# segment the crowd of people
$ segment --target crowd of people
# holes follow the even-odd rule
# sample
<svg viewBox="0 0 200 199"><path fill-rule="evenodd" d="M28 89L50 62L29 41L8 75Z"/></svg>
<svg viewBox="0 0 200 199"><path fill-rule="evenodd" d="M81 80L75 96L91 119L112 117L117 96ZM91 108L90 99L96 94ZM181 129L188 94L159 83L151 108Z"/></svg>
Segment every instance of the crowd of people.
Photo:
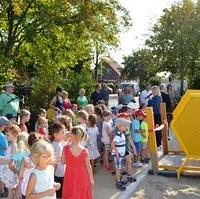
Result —
<svg viewBox="0 0 200 199"><path fill-rule="evenodd" d="M56 87L56 94L50 103L47 110L40 108L38 111L38 118L35 124L35 131L29 132L27 125L30 119L31 114L29 110L25 109L19 110L19 102L17 97L13 93L13 83L6 83L5 90L0 96L0 188L1 198L8 195L8 199L29 199L42 198L53 199L57 198L70 199L93 199L92 189L94 182L93 174L98 171L100 164L105 171L110 172L116 176L116 181L112 183L121 191L126 190L127 183L135 182L136 178L132 175L134 167L138 167L148 163L150 159L148 151L148 126L146 120L145 106L153 106L155 124L159 125L162 123L160 115L160 103L165 100L169 100L170 107L169 114L171 113L173 100L162 85L160 87L156 86L147 85L146 89L140 94L140 107L135 106L133 94L131 97L128 87L119 97L120 104L114 107L108 107L109 95L112 92L106 84L97 84L89 100L85 95L85 89L80 89L76 104L71 103L68 93L61 87ZM162 136L162 132L156 132L157 142L158 148L161 144ZM17 122L16 118L18 111L20 120Z"/></svg>

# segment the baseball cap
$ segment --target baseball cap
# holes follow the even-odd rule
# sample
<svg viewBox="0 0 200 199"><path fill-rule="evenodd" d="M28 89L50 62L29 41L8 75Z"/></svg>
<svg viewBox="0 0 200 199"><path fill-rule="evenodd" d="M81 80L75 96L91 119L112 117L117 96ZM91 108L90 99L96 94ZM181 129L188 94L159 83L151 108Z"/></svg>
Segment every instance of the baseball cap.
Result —
<svg viewBox="0 0 200 199"><path fill-rule="evenodd" d="M125 118L130 117L131 114L125 113L127 112L123 112L116 115L118 116L116 117L121 118Z"/></svg>
<svg viewBox="0 0 200 199"><path fill-rule="evenodd" d="M140 109L136 111L135 110L135 114L136 118L137 116L141 116L146 117L146 113L142 110Z"/></svg>
<svg viewBox="0 0 200 199"><path fill-rule="evenodd" d="M128 103L127 107L130 109L136 109L136 107L135 103L131 102L129 103Z"/></svg>
<svg viewBox="0 0 200 199"><path fill-rule="evenodd" d="M0 116L0 126L8 125L12 123L4 116Z"/></svg>

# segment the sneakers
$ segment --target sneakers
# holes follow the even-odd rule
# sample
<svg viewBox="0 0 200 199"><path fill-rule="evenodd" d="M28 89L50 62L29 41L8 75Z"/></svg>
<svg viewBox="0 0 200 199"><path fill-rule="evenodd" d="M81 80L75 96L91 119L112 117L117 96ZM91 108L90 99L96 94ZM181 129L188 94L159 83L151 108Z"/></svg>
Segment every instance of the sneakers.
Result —
<svg viewBox="0 0 200 199"><path fill-rule="evenodd" d="M117 182L116 185L117 189L119 189L121 191L125 191L126 190L126 186L120 181L121 182Z"/></svg>
<svg viewBox="0 0 200 199"><path fill-rule="evenodd" d="M130 183L136 182L136 178L131 176L127 176L127 182L131 182Z"/></svg>
<svg viewBox="0 0 200 199"><path fill-rule="evenodd" d="M144 158L146 159L140 161L143 163L148 164L150 160L149 158Z"/></svg>
<svg viewBox="0 0 200 199"><path fill-rule="evenodd" d="M144 165L140 162L135 162L134 164L133 162L133 167L142 167Z"/></svg>

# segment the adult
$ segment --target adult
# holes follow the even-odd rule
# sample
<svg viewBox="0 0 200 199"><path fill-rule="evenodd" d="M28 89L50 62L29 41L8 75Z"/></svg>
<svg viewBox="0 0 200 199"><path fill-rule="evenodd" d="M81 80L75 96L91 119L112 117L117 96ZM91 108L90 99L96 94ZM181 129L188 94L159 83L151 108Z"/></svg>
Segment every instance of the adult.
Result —
<svg viewBox="0 0 200 199"><path fill-rule="evenodd" d="M122 92L119 94L119 96L118 100L119 104L126 105L127 105L131 102L134 102L133 92L132 94L130 87L126 86L128 87L123 88Z"/></svg>
<svg viewBox="0 0 200 199"><path fill-rule="evenodd" d="M162 99L162 102L166 104L166 111L167 113L171 113L171 103L169 95L166 93L166 88L164 83L163 82L160 86L161 95Z"/></svg>
<svg viewBox="0 0 200 199"><path fill-rule="evenodd" d="M147 84L145 90L142 91L139 98L140 104L143 104L147 106L148 105L148 101L150 100L152 92L151 89L151 84Z"/></svg>
<svg viewBox="0 0 200 199"><path fill-rule="evenodd" d="M79 95L77 99L77 103L79 107L86 107L84 106L88 105L88 100L86 96L85 95L86 92L84 88L81 88L79 91Z"/></svg>
<svg viewBox="0 0 200 199"><path fill-rule="evenodd" d="M101 84L97 83L95 87L95 91L91 94L91 96L90 100L92 104L96 106L98 102L98 101L103 100L103 96L101 90L102 86L101 88Z"/></svg>
<svg viewBox="0 0 200 199"><path fill-rule="evenodd" d="M160 125L162 124L160 108L160 103L161 105L162 100L159 87L157 86L153 86L152 89L152 98L149 100L148 105L148 106L153 108L154 118L155 125L161 126ZM157 147L160 147L161 146L162 136L162 131L156 131L156 135Z"/></svg>
<svg viewBox="0 0 200 199"><path fill-rule="evenodd" d="M19 97L13 94L14 92L14 86L12 82L7 82L4 86L5 91L0 95L0 115L8 117L9 119L12 118L16 118L20 108L19 109L19 104L20 100Z"/></svg>
<svg viewBox="0 0 200 199"><path fill-rule="evenodd" d="M168 84L167 87L167 93L169 96L171 104L171 111L173 111L176 105L177 101L176 94L174 90L173 89L171 84Z"/></svg>
<svg viewBox="0 0 200 199"><path fill-rule="evenodd" d="M102 96L106 106L107 104L108 106L109 98L109 94L113 93L112 92L112 89L105 83L103 83L102 86L102 91L101 91L103 96Z"/></svg>
<svg viewBox="0 0 200 199"><path fill-rule="evenodd" d="M57 114L60 114L62 111L64 107L63 100L63 88L61 87L57 87L56 90L56 97L55 95L50 103L49 107L54 109L55 110Z"/></svg>

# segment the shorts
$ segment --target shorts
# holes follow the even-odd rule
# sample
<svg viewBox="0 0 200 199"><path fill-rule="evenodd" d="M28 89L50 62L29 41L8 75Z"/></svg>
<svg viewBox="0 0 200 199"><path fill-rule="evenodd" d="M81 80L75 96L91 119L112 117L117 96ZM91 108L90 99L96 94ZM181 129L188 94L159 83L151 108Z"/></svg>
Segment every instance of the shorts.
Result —
<svg viewBox="0 0 200 199"><path fill-rule="evenodd" d="M104 150L106 151L110 151L111 147L111 144L104 144Z"/></svg>
<svg viewBox="0 0 200 199"><path fill-rule="evenodd" d="M122 158L121 156L117 159L116 155L115 157L114 155L114 161L116 170L117 169L121 169L123 165L124 159L124 155Z"/></svg>
<svg viewBox="0 0 200 199"><path fill-rule="evenodd" d="M137 154L140 154L141 150L141 142L134 142L134 143L136 150Z"/></svg>
<svg viewBox="0 0 200 199"><path fill-rule="evenodd" d="M62 198L62 190L64 177L60 177L54 176L54 179L56 183L60 183L61 187L57 192L56 190L56 198Z"/></svg>
<svg viewBox="0 0 200 199"><path fill-rule="evenodd" d="M141 148L144 149L148 148L147 147L147 142L142 142L141 144Z"/></svg>

